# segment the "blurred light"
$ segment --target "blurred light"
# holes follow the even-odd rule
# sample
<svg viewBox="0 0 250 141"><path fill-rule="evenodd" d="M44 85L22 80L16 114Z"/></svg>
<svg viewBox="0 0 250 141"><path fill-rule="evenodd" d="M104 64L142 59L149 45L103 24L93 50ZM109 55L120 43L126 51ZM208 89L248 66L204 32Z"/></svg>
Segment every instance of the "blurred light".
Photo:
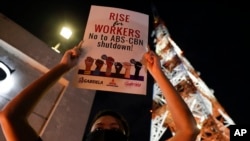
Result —
<svg viewBox="0 0 250 141"><path fill-rule="evenodd" d="M71 37L72 33L71 29L66 27L63 27L61 30L60 35L67 39L69 39ZM59 43L58 43L53 47L51 47L52 49L58 53L60 53L60 52L59 48L61 44Z"/></svg>
<svg viewBox="0 0 250 141"><path fill-rule="evenodd" d="M71 29L67 28L68 27L63 27L60 33L60 35L67 39L69 39L71 37L72 33Z"/></svg>
<svg viewBox="0 0 250 141"><path fill-rule="evenodd" d="M0 82L0 88L2 88L4 89L1 89L0 94L1 95L9 95L9 92L10 90L18 85L18 82L20 83L21 82L17 81L18 78L15 76L11 75L9 76L3 80L1 81Z"/></svg>
<svg viewBox="0 0 250 141"><path fill-rule="evenodd" d="M0 81L6 79L10 76L11 72L11 70L7 67L9 66L7 66L2 62L0 60L0 70L1 68L0 73Z"/></svg>
<svg viewBox="0 0 250 141"><path fill-rule="evenodd" d="M60 45L60 43L58 43L58 45L57 43L55 47L52 47L52 49L58 53L60 53L60 49L59 51L58 49Z"/></svg>
<svg viewBox="0 0 250 141"><path fill-rule="evenodd" d="M197 124L197 128L200 129L202 128L202 125L201 124Z"/></svg>
<svg viewBox="0 0 250 141"><path fill-rule="evenodd" d="M12 77L11 76L11 72L12 74L15 70L12 69L7 66L4 62L0 61L0 69L1 69L0 73L3 73L1 74L0 74L1 78L0 79L0 88L4 88L5 89L1 89L1 93L0 94L5 94L14 86L15 82L14 78Z"/></svg>

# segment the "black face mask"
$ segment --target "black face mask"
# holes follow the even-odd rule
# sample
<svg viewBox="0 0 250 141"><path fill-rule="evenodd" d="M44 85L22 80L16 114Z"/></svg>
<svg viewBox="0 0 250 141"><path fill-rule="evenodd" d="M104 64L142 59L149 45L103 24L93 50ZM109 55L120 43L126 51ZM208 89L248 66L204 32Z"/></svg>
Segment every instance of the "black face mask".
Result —
<svg viewBox="0 0 250 141"><path fill-rule="evenodd" d="M122 133L121 131L117 130L112 130L104 129L102 130L97 130L90 133L87 137L86 141L127 141L127 136Z"/></svg>

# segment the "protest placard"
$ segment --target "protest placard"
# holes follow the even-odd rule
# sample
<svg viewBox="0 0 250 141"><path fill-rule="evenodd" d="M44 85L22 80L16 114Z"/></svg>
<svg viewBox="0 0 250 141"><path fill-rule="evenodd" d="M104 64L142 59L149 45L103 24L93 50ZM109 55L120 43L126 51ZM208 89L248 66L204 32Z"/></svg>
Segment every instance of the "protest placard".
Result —
<svg viewBox="0 0 250 141"><path fill-rule="evenodd" d="M79 88L98 90L110 91L134 94L146 95L147 76L147 72L145 67L141 62L143 54L145 53L148 45L148 32L149 16L146 14L134 11L118 8L102 6L92 5L90 11L83 38L84 42L82 49L84 53L80 58L80 60L76 70L74 81L74 85Z"/></svg>

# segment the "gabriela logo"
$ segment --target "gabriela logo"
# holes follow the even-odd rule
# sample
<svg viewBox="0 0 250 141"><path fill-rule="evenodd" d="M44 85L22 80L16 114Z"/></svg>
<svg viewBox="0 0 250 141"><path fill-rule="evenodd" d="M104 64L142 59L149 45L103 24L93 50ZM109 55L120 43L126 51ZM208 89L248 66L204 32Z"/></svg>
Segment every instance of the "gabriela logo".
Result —
<svg viewBox="0 0 250 141"><path fill-rule="evenodd" d="M78 83L85 83L98 84L103 84L103 81L98 80L84 79L84 77L80 77L78 81Z"/></svg>
<svg viewBox="0 0 250 141"><path fill-rule="evenodd" d="M125 84L125 86L136 87L141 87L141 83L135 82L126 81Z"/></svg>

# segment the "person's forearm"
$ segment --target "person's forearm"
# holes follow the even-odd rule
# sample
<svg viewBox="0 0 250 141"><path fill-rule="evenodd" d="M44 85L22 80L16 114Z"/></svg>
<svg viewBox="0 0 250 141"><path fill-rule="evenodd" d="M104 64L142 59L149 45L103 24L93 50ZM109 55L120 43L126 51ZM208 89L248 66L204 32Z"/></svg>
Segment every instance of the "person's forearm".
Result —
<svg viewBox="0 0 250 141"><path fill-rule="evenodd" d="M34 106L38 103L39 100L49 88L53 86L64 73L68 71L68 69L65 65L61 64L59 64L50 70L45 74L21 91L13 100L11 100L5 108L5 111L7 111L13 116L17 115L20 116L27 117L29 113L33 110Z"/></svg>
<svg viewBox="0 0 250 141"><path fill-rule="evenodd" d="M195 120L192 115L192 114L187 105L180 95L177 92L171 83L162 71L159 68L159 71L152 74L152 75L162 91L163 94L165 98L169 109L173 120L177 128L178 129L185 130L185 128L190 128L190 126L195 126L196 124Z"/></svg>

